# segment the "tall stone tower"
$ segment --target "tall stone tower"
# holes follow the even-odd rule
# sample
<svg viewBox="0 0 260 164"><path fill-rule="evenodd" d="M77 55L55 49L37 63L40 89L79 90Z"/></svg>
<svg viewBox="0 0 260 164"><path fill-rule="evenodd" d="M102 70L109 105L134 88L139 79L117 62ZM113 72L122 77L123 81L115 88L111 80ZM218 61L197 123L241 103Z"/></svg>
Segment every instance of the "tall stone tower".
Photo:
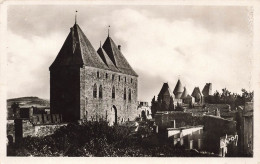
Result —
<svg viewBox="0 0 260 164"><path fill-rule="evenodd" d="M197 102L201 103L202 101L202 95L200 91L199 87L195 87L191 95L191 96L195 98L195 102Z"/></svg>
<svg viewBox="0 0 260 164"><path fill-rule="evenodd" d="M158 95L158 102L162 103L166 103L166 108L168 108L172 97L170 88L169 87L168 83L164 83Z"/></svg>
<svg viewBox="0 0 260 164"><path fill-rule="evenodd" d="M173 92L175 96L175 99L180 99L182 95L183 89L180 79L179 81L179 78Z"/></svg>
<svg viewBox="0 0 260 164"><path fill-rule="evenodd" d="M137 114L137 96L138 76L126 60L118 46L117 46L109 35L103 45L96 51L81 29L78 24L75 23L65 41L61 49L56 58L50 67L50 99L51 113L58 113L63 115L63 120L70 122L85 119L94 121L95 120L107 120L110 124L115 124L129 120L133 120Z"/></svg>
<svg viewBox="0 0 260 164"><path fill-rule="evenodd" d="M212 83L206 83L206 84L203 89L202 92L203 96L206 96L204 97L212 95Z"/></svg>

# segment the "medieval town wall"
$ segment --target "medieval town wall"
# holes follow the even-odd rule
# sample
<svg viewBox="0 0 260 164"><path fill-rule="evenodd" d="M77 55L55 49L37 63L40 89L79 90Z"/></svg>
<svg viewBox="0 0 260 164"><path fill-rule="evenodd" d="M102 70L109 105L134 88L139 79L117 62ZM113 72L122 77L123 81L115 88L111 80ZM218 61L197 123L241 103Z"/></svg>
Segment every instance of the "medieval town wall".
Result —
<svg viewBox="0 0 260 164"><path fill-rule="evenodd" d="M64 126L68 125L62 121L62 116L59 114L36 114L27 119L19 118L17 118L13 121L9 121L7 125L8 125L8 129L7 134L12 137L15 142L20 142L23 137L31 136L36 137L41 137L53 134L56 130L63 126Z"/></svg>
<svg viewBox="0 0 260 164"><path fill-rule="evenodd" d="M27 120L23 120L22 124L23 132L23 137L31 136L36 137L42 137L53 134L56 130L63 126L64 126L68 125L66 123L54 124L49 124L45 125L45 124L38 125L34 125L29 121Z"/></svg>

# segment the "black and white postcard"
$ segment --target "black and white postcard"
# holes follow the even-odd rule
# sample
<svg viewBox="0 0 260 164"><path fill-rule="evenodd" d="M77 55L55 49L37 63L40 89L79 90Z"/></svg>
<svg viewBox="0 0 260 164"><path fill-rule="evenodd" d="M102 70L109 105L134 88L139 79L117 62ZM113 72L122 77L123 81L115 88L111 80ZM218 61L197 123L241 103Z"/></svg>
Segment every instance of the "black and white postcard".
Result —
<svg viewBox="0 0 260 164"><path fill-rule="evenodd" d="M173 162L182 163L204 163L209 160L213 163L259 163L259 115L259 42L259 9L260 3L256 1L249 2L239 1L235 2L203 1L139 1L47 1L4 1L1 5L1 67L0 71L1 79L1 158L0 163L12 163L17 162L26 163L40 161L44 163L48 162L83 163L88 161L92 163L129 163L133 160L139 163Z"/></svg>

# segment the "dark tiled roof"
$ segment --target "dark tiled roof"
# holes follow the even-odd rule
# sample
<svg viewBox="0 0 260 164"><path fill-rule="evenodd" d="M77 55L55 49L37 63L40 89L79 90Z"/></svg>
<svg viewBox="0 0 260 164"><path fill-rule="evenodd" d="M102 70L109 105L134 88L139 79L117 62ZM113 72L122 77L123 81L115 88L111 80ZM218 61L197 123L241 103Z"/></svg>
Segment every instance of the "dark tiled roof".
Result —
<svg viewBox="0 0 260 164"><path fill-rule="evenodd" d="M212 84L210 83L206 83L206 84L203 89L202 92L204 96L209 96L212 89Z"/></svg>
<svg viewBox="0 0 260 164"><path fill-rule="evenodd" d="M105 51L113 63L119 70L122 73L131 75L136 76L138 76L134 70L132 68L123 55L114 42L111 37L108 36L102 47Z"/></svg>
<svg viewBox="0 0 260 164"><path fill-rule="evenodd" d="M158 97L162 97L165 93L169 93L167 94L171 95L171 93L168 83L164 83L158 95Z"/></svg>
<svg viewBox="0 0 260 164"><path fill-rule="evenodd" d="M187 97L188 95L186 87L184 87L184 90L181 97L182 99Z"/></svg>
<svg viewBox="0 0 260 164"><path fill-rule="evenodd" d="M186 97L187 98L191 98L193 97L188 94Z"/></svg>
<svg viewBox="0 0 260 164"><path fill-rule="evenodd" d="M198 96L202 96L202 95L200 91L199 87L195 87L191 95L191 96L195 97Z"/></svg>
<svg viewBox="0 0 260 164"><path fill-rule="evenodd" d="M55 60L50 67L50 70L57 67L64 66L77 65L81 66L83 65L103 69L109 70L135 76L138 76L126 60L121 52L109 36L103 46L104 50L100 47L96 53L96 51L79 26L76 23L72 28Z"/></svg>
<svg viewBox="0 0 260 164"><path fill-rule="evenodd" d="M178 93L182 93L183 92L183 88L181 83L179 79L178 80L178 81L174 89L173 93L176 95Z"/></svg>
<svg viewBox="0 0 260 164"><path fill-rule="evenodd" d="M77 28L79 38L80 46L82 54L84 65L94 67L103 69L107 69L107 67L100 57L97 53L93 46L92 46L90 42L82 31L78 25L75 25Z"/></svg>
<svg viewBox="0 0 260 164"><path fill-rule="evenodd" d="M119 72L121 71L117 68L115 66L108 56L104 50L100 47L97 52L105 64L107 65L109 69L115 72Z"/></svg>
<svg viewBox="0 0 260 164"><path fill-rule="evenodd" d="M61 66L78 65L82 66L82 65L99 68L104 69L109 69L105 63L104 63L83 32L77 24L75 24L71 29L69 34L66 39L62 47L55 60L50 67L50 69Z"/></svg>
<svg viewBox="0 0 260 164"><path fill-rule="evenodd" d="M82 57L80 55L81 52L78 51L80 51L78 41L75 40L74 27L72 27L70 32L65 41L61 49L56 58L50 67L50 69L51 69L57 66L61 66L76 65L82 65L83 63ZM76 50L77 48L77 52Z"/></svg>

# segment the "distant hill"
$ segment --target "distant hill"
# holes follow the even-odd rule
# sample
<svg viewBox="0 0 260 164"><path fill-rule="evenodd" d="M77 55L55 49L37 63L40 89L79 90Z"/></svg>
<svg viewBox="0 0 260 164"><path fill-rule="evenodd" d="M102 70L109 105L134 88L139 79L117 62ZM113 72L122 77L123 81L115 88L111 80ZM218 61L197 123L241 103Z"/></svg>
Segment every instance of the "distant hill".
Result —
<svg viewBox="0 0 260 164"><path fill-rule="evenodd" d="M11 106L14 102L18 103L20 107L32 107L30 106L39 107L50 107L50 103L49 100L43 99L36 97L18 97L20 98L16 98L8 99L7 102L7 108L10 108Z"/></svg>

